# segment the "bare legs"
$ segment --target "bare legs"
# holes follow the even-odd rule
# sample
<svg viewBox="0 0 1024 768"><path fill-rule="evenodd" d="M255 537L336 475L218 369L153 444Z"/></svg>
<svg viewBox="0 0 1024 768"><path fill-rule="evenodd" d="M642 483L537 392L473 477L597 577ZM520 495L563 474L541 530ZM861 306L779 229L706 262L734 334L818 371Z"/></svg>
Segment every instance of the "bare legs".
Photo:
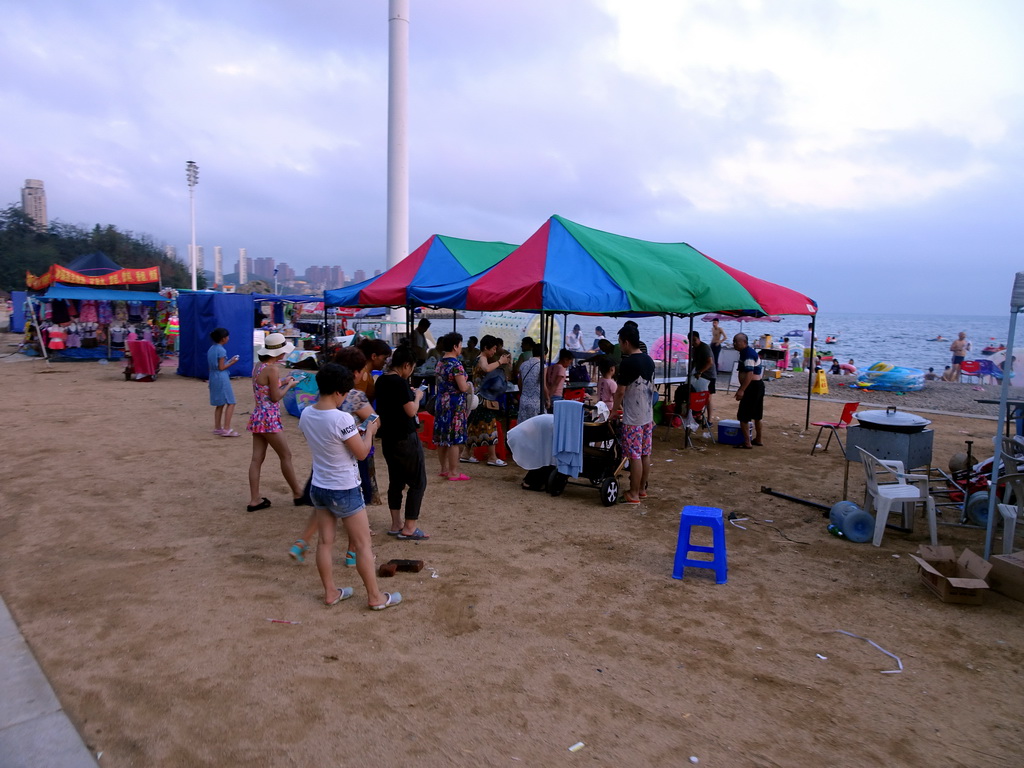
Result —
<svg viewBox="0 0 1024 768"><path fill-rule="evenodd" d="M224 405L216 406L214 418L215 423L214 427L215 431L230 431L231 427L231 421L235 408L235 403Z"/></svg>
<svg viewBox="0 0 1024 768"><path fill-rule="evenodd" d="M284 478L291 488L294 498L300 498L303 494L303 487L298 483L292 463L291 453L283 432L275 433L253 433L253 451L248 473L250 492L250 505L254 506L262 502L260 494L260 481L261 469L266 457L268 446L272 448L279 457L281 469Z"/></svg>
<svg viewBox="0 0 1024 768"><path fill-rule="evenodd" d="M368 521L365 508L342 520L349 538L350 546L356 554L356 569L360 576L367 591L368 605L383 605L386 599L379 589L377 582ZM315 509L319 537L316 553L316 564L324 589L324 602L329 603L337 597L338 591L333 579L332 553L336 534L337 521L332 513L324 509Z"/></svg>
<svg viewBox="0 0 1024 768"><path fill-rule="evenodd" d="M459 457L461 445L455 445L453 446L438 446L438 453L441 470L441 474L446 475L458 472Z"/></svg>

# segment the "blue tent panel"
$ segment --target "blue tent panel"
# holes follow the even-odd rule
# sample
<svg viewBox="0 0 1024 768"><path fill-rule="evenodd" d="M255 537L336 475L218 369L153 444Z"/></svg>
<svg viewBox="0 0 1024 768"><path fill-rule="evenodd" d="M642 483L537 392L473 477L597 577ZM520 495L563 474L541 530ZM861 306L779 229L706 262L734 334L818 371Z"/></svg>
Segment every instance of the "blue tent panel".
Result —
<svg viewBox="0 0 1024 768"><path fill-rule="evenodd" d="M56 284L49 287L47 291L41 298L45 300L58 299L110 301L137 301L146 303L165 302L170 300L158 293L152 292L117 290L113 288L93 288L81 286L69 286Z"/></svg>
<svg viewBox="0 0 1024 768"><path fill-rule="evenodd" d="M544 277L544 306L559 310L588 313L614 313L631 311L631 307L628 295L588 253L560 222L552 221L548 237L548 252Z"/></svg>
<svg viewBox="0 0 1024 768"><path fill-rule="evenodd" d="M99 276L118 271L123 268L110 259L107 255L102 252L95 252L88 254L84 254L77 257L71 262L64 266L71 271L90 276Z"/></svg>
<svg viewBox="0 0 1024 768"><path fill-rule="evenodd" d="M11 291L13 312L10 318L10 333L20 333L24 332L26 320L25 304L27 293L26 291Z"/></svg>
<svg viewBox="0 0 1024 768"><path fill-rule="evenodd" d="M216 328L222 327L228 330L230 337L226 347L228 357L238 354L240 360L232 369L232 375L250 375L253 367L253 301L251 295L220 293L180 293L178 299L179 323L180 327L178 375L208 380L207 352L212 344L209 334Z"/></svg>

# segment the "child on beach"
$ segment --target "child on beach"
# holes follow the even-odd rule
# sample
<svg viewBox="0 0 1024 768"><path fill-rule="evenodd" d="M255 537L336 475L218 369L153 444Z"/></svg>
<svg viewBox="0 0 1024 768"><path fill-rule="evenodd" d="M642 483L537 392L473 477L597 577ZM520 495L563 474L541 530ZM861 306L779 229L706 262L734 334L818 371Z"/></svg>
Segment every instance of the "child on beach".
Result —
<svg viewBox="0 0 1024 768"><path fill-rule="evenodd" d="M377 581L368 520L362 494L357 460L368 456L380 419L370 419L363 430L357 428L354 416L339 409L354 381L352 371L339 364L331 363L324 366L316 375L319 392L318 402L303 410L299 420L299 427L311 448L313 472L310 494L317 517L319 537L316 552L316 565L324 590L324 603L328 608L354 595L351 587L337 588L333 579L332 551L337 531L337 519L342 519L352 549L356 555L356 568L366 589L369 609L380 610L399 604L402 598L399 592L380 592Z"/></svg>
<svg viewBox="0 0 1024 768"><path fill-rule="evenodd" d="M236 403L230 381L229 368L239 361L239 356L227 357L225 346L229 339L229 332L223 328L217 328L209 334L213 344L208 351L208 355L210 404L215 407L213 435L227 437L240 437L239 433L231 429L231 421Z"/></svg>
<svg viewBox="0 0 1024 768"><path fill-rule="evenodd" d="M601 377L598 383L596 394L597 400L606 404L610 412L618 386L615 380L616 370L616 365L610 360L605 358L600 360L598 367Z"/></svg>
<svg viewBox="0 0 1024 768"><path fill-rule="evenodd" d="M564 348L560 350L557 362L551 364L546 371L546 385L547 405L550 409L553 402L563 399L564 388L567 380L569 367L573 364L574 358L573 353Z"/></svg>

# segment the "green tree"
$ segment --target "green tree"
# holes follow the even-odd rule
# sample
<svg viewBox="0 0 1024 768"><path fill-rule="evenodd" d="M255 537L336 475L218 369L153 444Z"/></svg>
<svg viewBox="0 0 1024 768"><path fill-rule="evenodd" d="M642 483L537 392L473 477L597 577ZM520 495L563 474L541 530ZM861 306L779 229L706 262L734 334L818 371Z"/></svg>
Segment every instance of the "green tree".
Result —
<svg viewBox="0 0 1024 768"><path fill-rule="evenodd" d="M121 232L112 224L102 226L97 224L91 231L55 220L46 230L39 230L18 206L11 205L0 211L0 288L7 290L24 290L26 270L39 276L55 264L67 264L82 254L101 251L124 268L160 267L162 285L181 288L190 287L190 273L186 266L168 257L149 235L137 235L129 231ZM197 280L199 288L205 287L204 276L198 275Z"/></svg>

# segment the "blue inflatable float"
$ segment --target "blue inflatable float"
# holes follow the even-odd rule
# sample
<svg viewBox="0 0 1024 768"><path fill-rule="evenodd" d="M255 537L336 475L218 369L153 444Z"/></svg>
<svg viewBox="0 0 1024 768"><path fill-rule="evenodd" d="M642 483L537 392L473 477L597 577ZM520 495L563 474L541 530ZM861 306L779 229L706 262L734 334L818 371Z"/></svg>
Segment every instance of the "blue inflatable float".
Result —
<svg viewBox="0 0 1024 768"><path fill-rule="evenodd" d="M924 371L914 368L900 367L884 362L877 362L861 374L853 386L858 388L879 391L900 392L919 391L925 388Z"/></svg>

